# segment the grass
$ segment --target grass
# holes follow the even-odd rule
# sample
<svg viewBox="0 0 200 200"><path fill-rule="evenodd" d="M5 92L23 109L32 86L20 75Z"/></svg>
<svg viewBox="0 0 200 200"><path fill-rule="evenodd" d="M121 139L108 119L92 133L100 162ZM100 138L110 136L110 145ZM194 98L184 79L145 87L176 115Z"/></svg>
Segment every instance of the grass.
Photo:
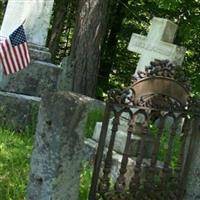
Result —
<svg viewBox="0 0 200 200"><path fill-rule="evenodd" d="M158 156L158 160L163 162L165 161L166 153L168 150L168 144L170 136L170 130L164 129L162 133L162 135L160 139L160 147ZM181 137L179 132L179 134L176 133L174 137L172 150L172 154L170 166L173 170L176 168L177 163L180 153L181 144L180 137ZM150 125L150 132L154 138L158 133L158 128L154 126Z"/></svg>
<svg viewBox="0 0 200 200"><path fill-rule="evenodd" d="M5 128L0 128L0 200L25 200L29 173L30 169L30 159L32 150L34 134L32 133L33 131L28 130L24 133L18 133L8 129L4 127ZM91 180L92 172L91 166L87 163L84 163L82 173L80 179L80 192L79 196L80 200L86 200L88 195L89 189L89 185ZM85 137L91 137L96 123L97 121L101 121L103 117L103 112L100 110L96 110L89 113L88 114L87 122L85 128Z"/></svg>
<svg viewBox="0 0 200 200"><path fill-rule="evenodd" d="M30 158L32 149L33 139L33 135L26 133L18 133L8 130L0 128L0 200L21 200L25 199L26 188L28 179L29 169Z"/></svg>
<svg viewBox="0 0 200 200"><path fill-rule="evenodd" d="M0 128L0 200L25 200L26 194L26 190L27 186L30 167L30 159L32 150L33 142L33 134L25 133L17 133L13 131L6 129ZM92 171L91 165L88 163L84 163L82 171L80 178L80 187L79 200L86 200L88 195L90 182L91 181Z"/></svg>
<svg viewBox="0 0 200 200"><path fill-rule="evenodd" d="M33 142L33 134L29 133L17 133L4 128L0 128L0 200L24 200L26 195L26 190L28 179L29 172L30 168L30 160ZM79 200L86 200L88 195L92 174L92 168L90 163L84 163L82 171L80 178L80 187ZM100 111L98 117L90 121L91 117L97 115L98 112L90 113L88 118L88 122L90 122L86 128L87 132L87 136L89 137L95 125L96 121L101 120L102 115L101 115ZM163 135L161 142L161 151L159 155L159 160L164 160L166 148L165 146L169 138L169 133L166 131ZM180 149L180 144L178 138L175 137L174 146L175 144L175 150L173 154L171 166L172 165L173 168L177 160L178 152L179 147ZM157 130L152 130L156 135Z"/></svg>
<svg viewBox="0 0 200 200"><path fill-rule="evenodd" d="M82 200L87 200L88 198L88 197L90 186L91 181L92 177L92 165L88 162L87 162L83 164L83 167L82 172L80 178L80 188L79 199Z"/></svg>
<svg viewBox="0 0 200 200"><path fill-rule="evenodd" d="M87 138L91 138L94 131L94 129L97 121L98 122L102 122L103 120L103 113L104 113L101 109L97 109L95 110L94 110L88 113L85 127L84 131L86 139Z"/></svg>

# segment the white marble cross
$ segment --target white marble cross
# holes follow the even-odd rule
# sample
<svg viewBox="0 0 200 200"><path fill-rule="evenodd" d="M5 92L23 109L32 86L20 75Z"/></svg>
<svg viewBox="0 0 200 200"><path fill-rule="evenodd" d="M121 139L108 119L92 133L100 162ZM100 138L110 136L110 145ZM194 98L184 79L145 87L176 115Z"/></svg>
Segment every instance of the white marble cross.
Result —
<svg viewBox="0 0 200 200"><path fill-rule="evenodd" d="M38 45L43 46L45 46L51 16L54 0L9 0L7 6L3 21L1 28L0 35L6 37L12 33L17 27L21 25L24 20L25 20L24 26L28 42Z"/></svg>
<svg viewBox="0 0 200 200"><path fill-rule="evenodd" d="M173 43L175 35L177 29L177 25L167 19L157 18L155 16L151 22L150 30L147 36L147 37L137 34L133 33L128 47L128 50L141 54L135 73L139 70L144 72L145 66L149 66L150 62L154 60L155 59L167 59L173 62L178 65L181 65L183 61L186 50L184 47L180 47L174 44Z"/></svg>

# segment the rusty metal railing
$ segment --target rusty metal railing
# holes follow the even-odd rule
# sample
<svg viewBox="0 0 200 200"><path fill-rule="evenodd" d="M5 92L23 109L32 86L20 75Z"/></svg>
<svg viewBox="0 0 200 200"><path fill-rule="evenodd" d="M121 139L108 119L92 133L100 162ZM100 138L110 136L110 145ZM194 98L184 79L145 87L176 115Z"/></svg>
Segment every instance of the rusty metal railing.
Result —
<svg viewBox="0 0 200 200"><path fill-rule="evenodd" d="M195 116L194 111L190 109L191 105L190 89L185 77L181 70L167 61L162 61L156 60L155 62L151 62L151 66L146 68L146 72L139 72L138 77L134 77L131 86L125 90L121 91L117 90L110 92L108 100L96 155L93 174L89 196L89 200L135 200L162 200L176 200L181 199L184 192L183 177L186 165L186 160L188 156L188 144L190 139L191 121ZM111 176L114 148L115 140L121 121L121 118L126 114L127 124L126 138L124 151L120 162L120 166L116 180L113 180ZM132 136L136 134L140 137L139 146L137 150L136 157L132 158L131 154ZM149 136L153 140L152 147L150 150L150 157L146 157L145 149ZM129 163L129 159L133 160L131 178L127 176L127 168ZM106 139L108 132L108 128L112 129L109 143L106 147ZM139 120L140 132L136 132L136 126ZM112 119L112 127L109 127L110 116L114 116Z"/></svg>

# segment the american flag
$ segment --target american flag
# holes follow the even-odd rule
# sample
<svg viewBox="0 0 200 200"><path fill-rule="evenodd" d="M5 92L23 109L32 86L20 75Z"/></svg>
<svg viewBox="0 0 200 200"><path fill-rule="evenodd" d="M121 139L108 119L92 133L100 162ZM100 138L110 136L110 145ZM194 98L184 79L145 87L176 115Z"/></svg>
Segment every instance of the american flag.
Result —
<svg viewBox="0 0 200 200"><path fill-rule="evenodd" d="M24 25L21 25L6 39L0 41L0 61L2 65L5 75L12 74L27 67L30 62L30 58L29 51L23 26Z"/></svg>

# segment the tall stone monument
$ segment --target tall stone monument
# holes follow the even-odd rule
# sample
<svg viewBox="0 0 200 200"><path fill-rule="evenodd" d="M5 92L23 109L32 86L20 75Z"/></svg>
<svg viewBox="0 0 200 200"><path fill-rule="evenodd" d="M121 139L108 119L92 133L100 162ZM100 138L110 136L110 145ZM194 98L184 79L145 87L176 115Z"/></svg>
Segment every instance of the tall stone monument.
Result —
<svg viewBox="0 0 200 200"><path fill-rule="evenodd" d="M28 42L31 43L42 46L45 46L51 16L51 12L53 7L54 0L9 0L1 28L0 34L1 36L6 37L10 35L14 30L24 22L24 26Z"/></svg>
<svg viewBox="0 0 200 200"><path fill-rule="evenodd" d="M0 90L22 94L34 96L41 96L43 89L52 90L56 87L58 76L61 69L51 63L51 56L47 48L45 47L46 43L47 37L54 0L9 0L7 6L3 21L1 28L0 35L4 37L8 37L18 26L24 23L25 32L26 34L28 43L30 47L32 62L27 68L17 73L12 75L6 76L2 73L0 80Z"/></svg>
<svg viewBox="0 0 200 200"><path fill-rule="evenodd" d="M136 74L138 70L143 71L144 71L145 66L149 66L149 63L155 59L165 60L165 59L169 60L177 65L181 65L183 61L186 50L184 47L181 47L174 44L173 43L176 33L178 27L176 24L169 20L161 18L154 17L151 22L151 24L149 32L146 38L146 36L145 36L133 33L130 42L128 46L128 50L139 53L140 54L140 58L135 72Z"/></svg>
<svg viewBox="0 0 200 200"><path fill-rule="evenodd" d="M28 125L31 123L33 110L35 110L35 115L37 115L38 108L34 108L36 104L39 105L38 97L40 97L45 91L56 91L57 89L58 78L62 71L61 68L51 63L51 55L49 51L45 46L53 7L54 0L9 0L6 9L3 21L1 28L0 35L7 38L18 26L24 23L25 32L27 36L27 40L30 48L31 62L28 67L14 74L6 76L1 72L0 81L1 100L0 107L2 111L0 114L0 123L12 122L11 126L14 127L21 123L16 119L23 117L22 121L26 121ZM15 119L13 118L6 120L10 116L15 116ZM13 102L17 102L14 109ZM22 110L20 105L24 105ZM21 114L17 117L20 112ZM29 101L29 106L27 103ZM12 112L10 109L12 107Z"/></svg>

